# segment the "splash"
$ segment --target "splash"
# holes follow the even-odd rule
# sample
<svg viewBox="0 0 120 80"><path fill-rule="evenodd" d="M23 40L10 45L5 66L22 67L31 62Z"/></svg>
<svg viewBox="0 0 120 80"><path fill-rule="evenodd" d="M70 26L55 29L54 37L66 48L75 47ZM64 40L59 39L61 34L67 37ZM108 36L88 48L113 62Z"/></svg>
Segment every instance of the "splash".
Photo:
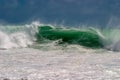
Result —
<svg viewBox="0 0 120 80"><path fill-rule="evenodd" d="M27 47L27 46L32 44L33 43L31 39L30 39L28 35L22 32L18 32L10 34L4 33L5 32L0 32L0 49L7 49L14 48Z"/></svg>
<svg viewBox="0 0 120 80"><path fill-rule="evenodd" d="M120 51L120 35L119 37L120 33L120 29L104 29L103 32L102 32L106 39L106 43L104 43L104 47L107 49L115 51Z"/></svg>
<svg viewBox="0 0 120 80"><path fill-rule="evenodd" d="M16 25L18 26L12 25L3 25L5 26L1 25L0 28L0 49L5 49L18 48L22 48L27 47L31 45L35 42L36 39L35 36L34 36L37 30L38 29L36 29L39 24L40 26L40 23L36 22L31 23L29 26L28 24L24 25L18 25L20 26Z"/></svg>

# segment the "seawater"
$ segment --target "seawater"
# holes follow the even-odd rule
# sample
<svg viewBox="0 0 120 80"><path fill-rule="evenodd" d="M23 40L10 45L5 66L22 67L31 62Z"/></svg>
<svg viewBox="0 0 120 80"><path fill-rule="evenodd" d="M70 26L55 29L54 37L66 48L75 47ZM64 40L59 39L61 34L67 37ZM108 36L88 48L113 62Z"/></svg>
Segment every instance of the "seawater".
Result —
<svg viewBox="0 0 120 80"><path fill-rule="evenodd" d="M118 33L117 31L109 32L105 32L102 30L98 33L107 38L110 40L111 44L107 45L107 47L111 47L111 51L105 48L100 48L96 49L90 48L85 47L78 44L67 44L69 43L62 44L58 44L59 40L51 41L52 40L47 40L41 43L36 43L35 33L37 32L37 26L40 25L44 25L42 24L35 23L33 24L27 25L13 26L9 25L5 26L1 25L0 28L0 78L1 80L5 79L16 80L50 80L48 79L55 80L105 80L119 80L120 78L120 52L112 51L112 49L114 49L115 42L119 43L119 37L116 37ZM119 49L119 45L117 48Z"/></svg>

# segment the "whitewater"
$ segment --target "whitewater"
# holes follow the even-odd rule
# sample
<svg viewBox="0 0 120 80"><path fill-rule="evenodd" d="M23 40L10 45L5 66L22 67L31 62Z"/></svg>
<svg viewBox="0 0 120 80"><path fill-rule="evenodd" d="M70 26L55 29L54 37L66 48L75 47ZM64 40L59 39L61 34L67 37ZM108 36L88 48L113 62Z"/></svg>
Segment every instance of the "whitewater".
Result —
<svg viewBox="0 0 120 80"><path fill-rule="evenodd" d="M39 25L45 25L45 24L41 24L37 22L35 22L31 24L21 25L1 25L0 28L0 80L120 80L120 55L119 48L120 50L119 39L120 41L119 34L119 30L117 29L110 29L109 31L101 30L93 28L92 30L96 32L100 36L105 39L109 40L109 43L104 43L104 47L103 48L99 48L93 49L95 48L90 48L77 44L70 44L66 43L64 44L60 44L58 43L62 40L44 40L46 41L40 43L36 42L36 38L35 35L37 31L38 33L37 29ZM47 25L51 26L52 25L48 24Z"/></svg>

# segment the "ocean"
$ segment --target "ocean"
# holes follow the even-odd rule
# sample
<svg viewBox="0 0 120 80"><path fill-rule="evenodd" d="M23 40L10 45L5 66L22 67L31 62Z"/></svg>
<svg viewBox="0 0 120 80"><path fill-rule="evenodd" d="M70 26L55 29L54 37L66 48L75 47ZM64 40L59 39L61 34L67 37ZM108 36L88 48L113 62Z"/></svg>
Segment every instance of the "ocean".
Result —
<svg viewBox="0 0 120 80"><path fill-rule="evenodd" d="M57 28L55 27L53 28L59 29L65 30L63 35L62 36L59 32L60 37L55 37L56 35L48 37L49 32L47 32L42 35L39 33L38 27L46 25L53 26L55 25L47 24L42 24L38 22L34 22L30 24L20 25L1 25L0 28L0 80L119 80L120 78L120 44L119 29L110 28L102 29L91 27L90 27L66 28L66 26L61 26ZM80 30L85 31L85 35L78 39L81 41L76 41L76 39L79 35L76 37L74 37L74 41L68 40L72 37L70 36L66 38L65 33L66 35L66 30L72 30L72 32L70 31L70 35L72 35L74 31L73 30L80 32L78 31ZM38 38L36 37L36 33L40 34L43 38L41 38L43 39L38 41ZM64 35L65 36L63 42L64 43L58 43L62 40L61 39ZM97 41L99 44L95 45Z"/></svg>

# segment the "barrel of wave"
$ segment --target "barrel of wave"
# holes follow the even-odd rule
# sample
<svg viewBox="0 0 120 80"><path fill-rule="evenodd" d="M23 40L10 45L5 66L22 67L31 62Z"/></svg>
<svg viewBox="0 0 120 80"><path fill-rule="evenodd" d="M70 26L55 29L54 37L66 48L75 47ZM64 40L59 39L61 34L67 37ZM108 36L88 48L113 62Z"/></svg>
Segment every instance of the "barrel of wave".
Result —
<svg viewBox="0 0 120 80"><path fill-rule="evenodd" d="M68 29L60 28L58 28L50 26L39 26L38 28L38 32L36 33L37 41L39 42L46 39L51 40L56 40L60 39L63 41L59 43L64 43L77 44L81 45L85 47L94 48L99 48L104 47L103 41L104 41L102 37L95 31L90 29L83 29L85 30L79 29L74 29L68 28L70 29L66 28Z"/></svg>

